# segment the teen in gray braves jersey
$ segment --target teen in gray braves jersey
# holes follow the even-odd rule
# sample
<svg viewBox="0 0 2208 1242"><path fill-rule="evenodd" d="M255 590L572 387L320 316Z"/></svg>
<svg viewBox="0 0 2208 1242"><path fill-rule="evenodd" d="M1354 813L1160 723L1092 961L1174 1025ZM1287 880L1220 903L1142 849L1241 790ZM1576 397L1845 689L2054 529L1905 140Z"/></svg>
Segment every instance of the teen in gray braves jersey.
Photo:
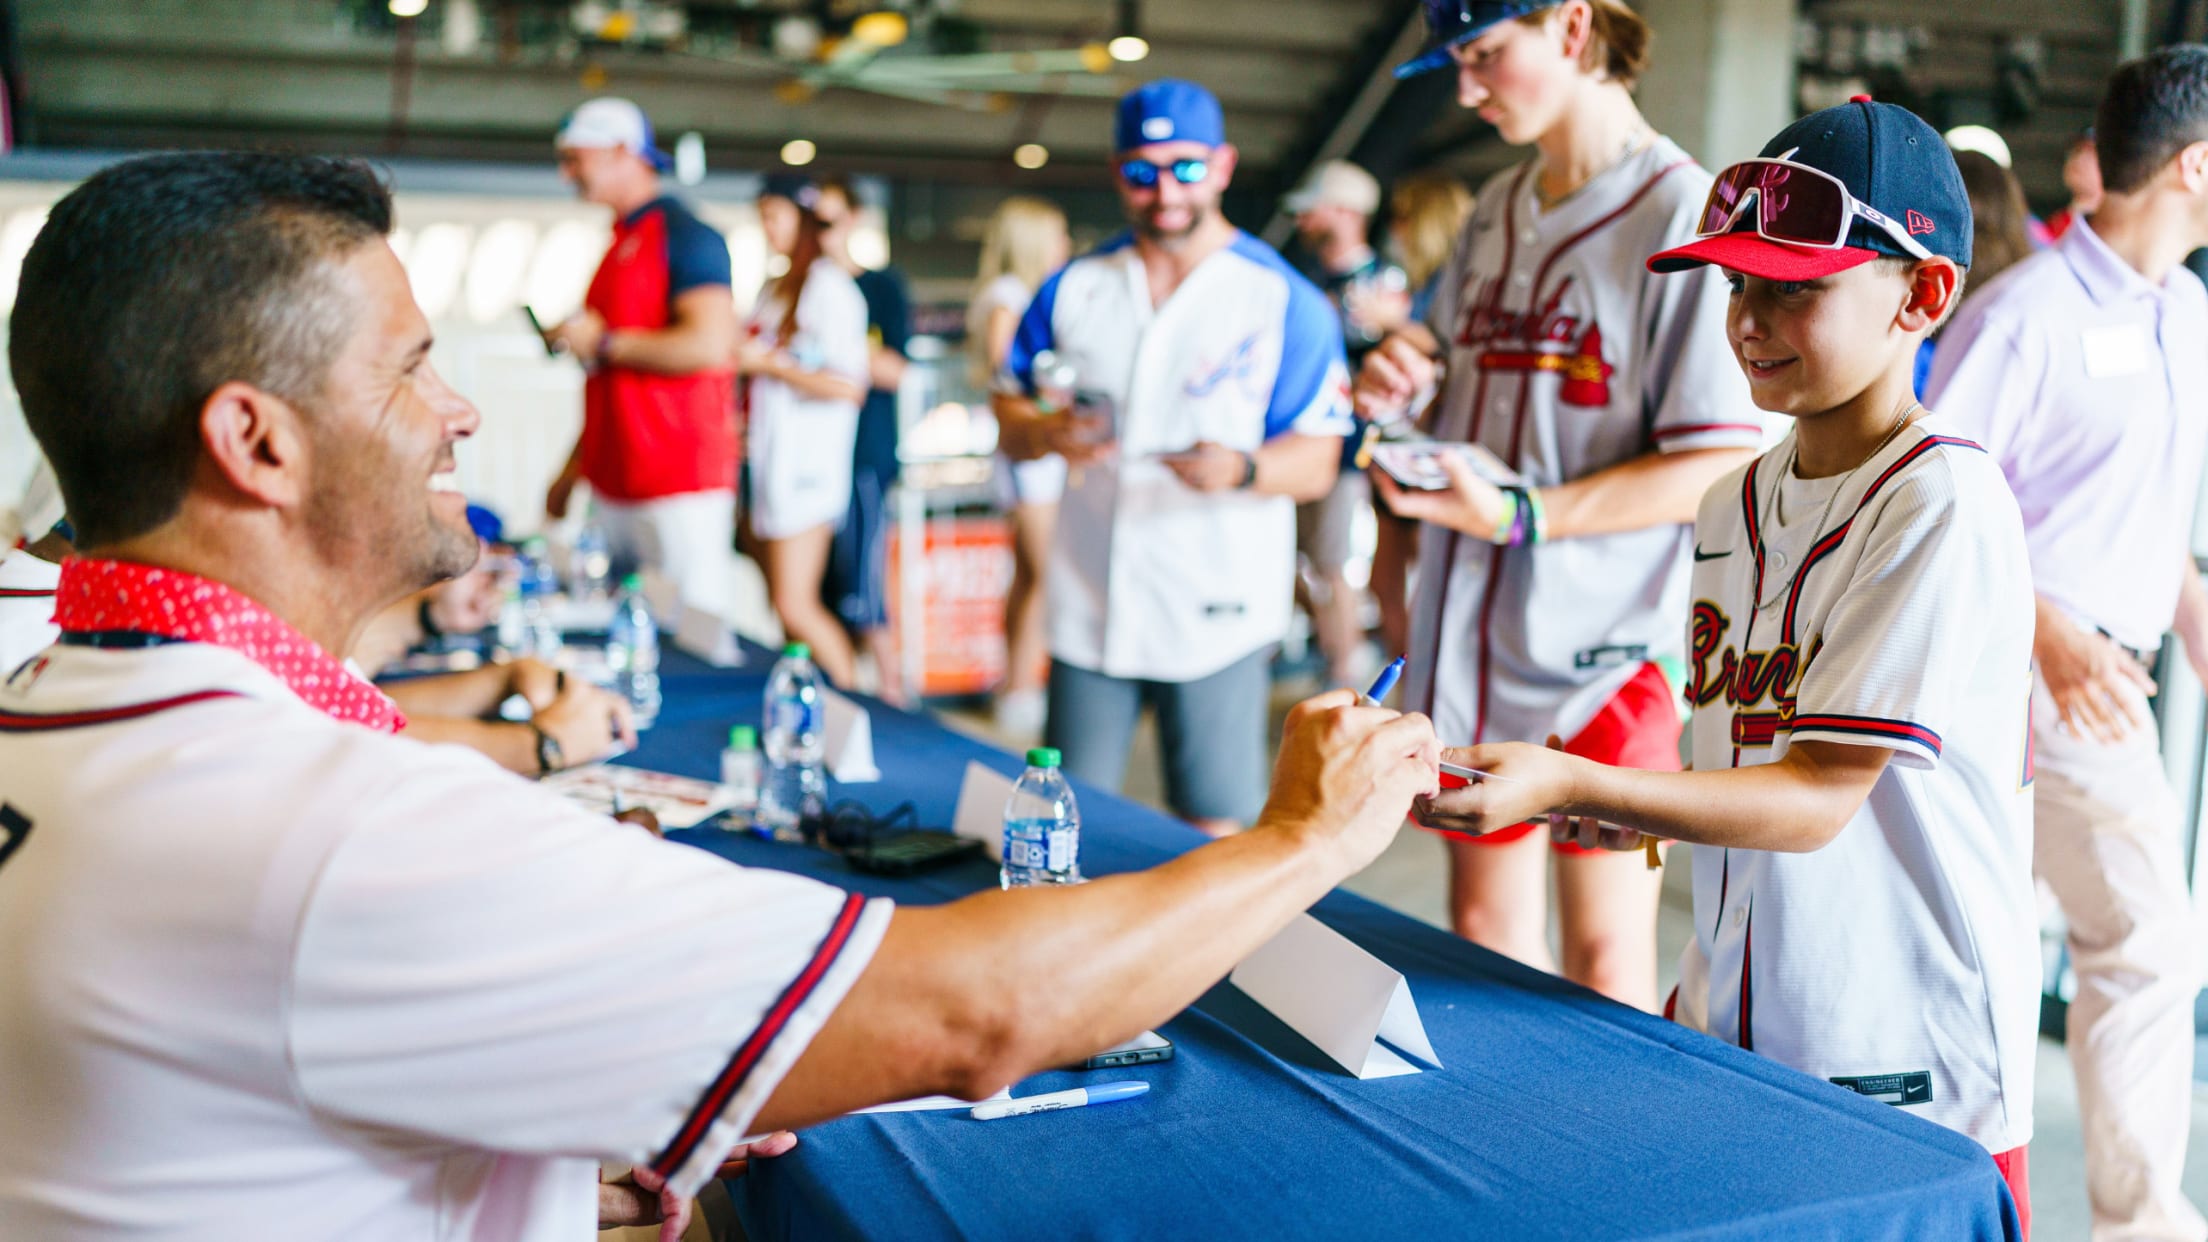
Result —
<svg viewBox="0 0 2208 1242"><path fill-rule="evenodd" d="M1488 182L1424 326L1393 335L1365 360L1358 399L1376 417L1407 405L1446 368L1435 427L1441 439L1480 442L1525 476L1530 488L1513 495L1456 468L1451 490L1407 494L1379 475L1375 486L1397 513L1424 522L1405 704L1430 711L1444 741L1559 740L1572 753L1630 767L1677 768L1680 721L1675 670L1682 653L1691 521L1703 490L1762 444L1764 423L1724 345L1725 287L1712 275L1657 280L1640 269L1643 257L1688 239L1710 176L1641 117L1629 93L1645 62L1646 26L1614 0L1574 0L1554 5L1428 0L1433 49L1398 73L1455 65L1461 102L1535 157ZM1640 861L1556 846L1564 974L1630 1004L1653 1006L1656 881ZM1460 934L1531 964L1548 967L1543 842L1529 829L1451 841L1451 913Z"/></svg>

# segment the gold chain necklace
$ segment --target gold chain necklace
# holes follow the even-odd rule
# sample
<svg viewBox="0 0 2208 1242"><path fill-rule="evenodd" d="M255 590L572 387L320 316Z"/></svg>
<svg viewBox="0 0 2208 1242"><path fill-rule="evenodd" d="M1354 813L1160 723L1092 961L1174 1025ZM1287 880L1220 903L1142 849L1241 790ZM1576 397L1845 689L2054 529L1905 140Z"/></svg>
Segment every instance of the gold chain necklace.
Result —
<svg viewBox="0 0 2208 1242"><path fill-rule="evenodd" d="M1892 427L1877 445L1847 472L1829 497L1812 531L1813 537L1821 537L1839 496L1845 492L1854 475L1882 453L1922 406L1914 400L1900 410ZM1759 533L1769 529L1784 482L1791 476L1798 457L1798 432L1790 442L1789 457L1773 486L1770 496L1765 502L1758 528ZM1755 600L1755 612L1773 606L1790 591L1804 564L1798 561L1776 593L1769 597Z"/></svg>

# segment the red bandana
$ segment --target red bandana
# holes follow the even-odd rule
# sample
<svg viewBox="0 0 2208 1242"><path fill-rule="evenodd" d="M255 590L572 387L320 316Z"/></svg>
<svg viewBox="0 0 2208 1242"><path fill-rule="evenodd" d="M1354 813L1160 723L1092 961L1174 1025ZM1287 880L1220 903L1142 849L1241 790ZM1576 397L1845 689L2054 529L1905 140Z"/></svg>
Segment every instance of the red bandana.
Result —
<svg viewBox="0 0 2208 1242"><path fill-rule="evenodd" d="M121 561L70 557L62 564L53 620L65 634L128 631L224 647L244 655L278 677L305 702L335 719L393 733L404 727L405 719L395 703L263 606L227 586L185 573Z"/></svg>

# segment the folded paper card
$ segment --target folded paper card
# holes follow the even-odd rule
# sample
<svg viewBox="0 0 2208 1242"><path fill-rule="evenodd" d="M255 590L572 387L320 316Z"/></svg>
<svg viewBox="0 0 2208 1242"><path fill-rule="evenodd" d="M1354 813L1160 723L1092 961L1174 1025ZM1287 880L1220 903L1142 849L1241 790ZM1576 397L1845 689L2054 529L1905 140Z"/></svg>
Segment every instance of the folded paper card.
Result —
<svg viewBox="0 0 2208 1242"><path fill-rule="evenodd" d="M724 619L708 609L693 606L681 608L674 629L674 643L680 649L717 668L740 667L745 661L732 626Z"/></svg>
<svg viewBox="0 0 2208 1242"><path fill-rule="evenodd" d="M1302 915L1236 967L1228 980L1360 1080L1419 1073L1421 1069L1398 1051L1440 1068L1403 975L1309 915Z"/></svg>
<svg viewBox="0 0 2208 1242"><path fill-rule="evenodd" d="M1014 786L1013 780L1000 774L977 761L970 761L964 775L953 821L954 835L979 840L992 861L1002 864L1004 811Z"/></svg>
<svg viewBox="0 0 2208 1242"><path fill-rule="evenodd" d="M676 582L648 566L641 573L643 591L648 609L664 631L675 629L684 610L680 587Z"/></svg>
<svg viewBox="0 0 2208 1242"><path fill-rule="evenodd" d="M825 765L830 776L838 782L847 784L877 781L882 777L875 761L871 735L871 718L867 709L848 697L823 687L822 695Z"/></svg>

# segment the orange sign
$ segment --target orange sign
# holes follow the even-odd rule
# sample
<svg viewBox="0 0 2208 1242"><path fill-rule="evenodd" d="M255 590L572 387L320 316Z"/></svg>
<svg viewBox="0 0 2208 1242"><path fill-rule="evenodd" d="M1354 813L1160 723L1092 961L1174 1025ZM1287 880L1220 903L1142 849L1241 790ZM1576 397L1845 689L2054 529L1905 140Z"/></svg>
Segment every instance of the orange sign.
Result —
<svg viewBox="0 0 2208 1242"><path fill-rule="evenodd" d="M955 696L987 693L1003 679L1006 662L1005 602L1014 566L1008 521L995 515L930 518L924 525L924 545L919 559L922 650L920 694L931 696ZM906 633L901 613L907 598L902 582L901 530L891 530L888 575L892 635L900 645Z"/></svg>

